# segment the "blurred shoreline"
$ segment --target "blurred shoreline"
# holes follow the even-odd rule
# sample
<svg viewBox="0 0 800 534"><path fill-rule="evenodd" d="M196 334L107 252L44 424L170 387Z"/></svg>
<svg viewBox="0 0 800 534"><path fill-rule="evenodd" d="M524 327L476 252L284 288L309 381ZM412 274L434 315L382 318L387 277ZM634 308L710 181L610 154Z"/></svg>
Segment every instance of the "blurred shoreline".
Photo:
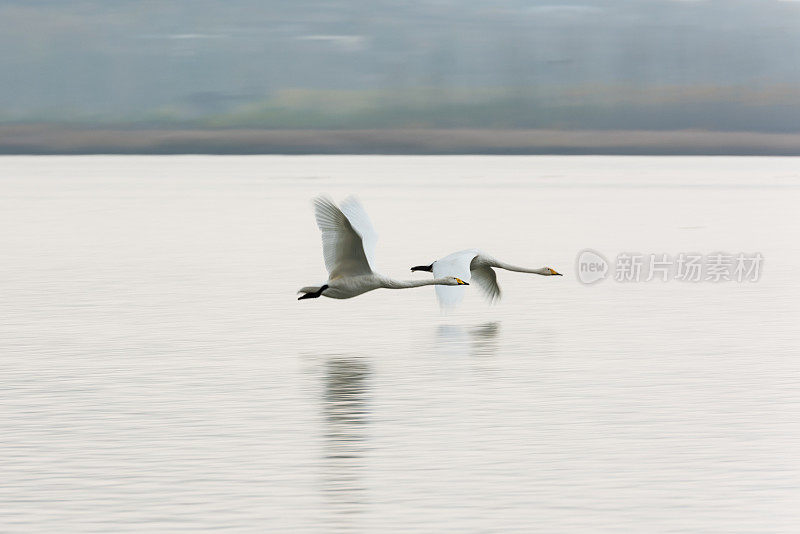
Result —
<svg viewBox="0 0 800 534"><path fill-rule="evenodd" d="M61 125L0 125L0 155L68 154L337 154L566 154L587 155L598 154L621 155L800 155L800 133L723 132L690 130L657 131L651 130L564 130L542 129L369 129L323 130L213 129L110 128L69 127Z"/></svg>

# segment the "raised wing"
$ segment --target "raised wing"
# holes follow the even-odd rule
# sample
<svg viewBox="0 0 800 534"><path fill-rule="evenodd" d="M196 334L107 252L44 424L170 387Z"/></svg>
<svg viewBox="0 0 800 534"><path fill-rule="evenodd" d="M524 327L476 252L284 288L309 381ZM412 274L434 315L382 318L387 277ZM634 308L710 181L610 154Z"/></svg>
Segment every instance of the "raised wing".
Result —
<svg viewBox="0 0 800 534"><path fill-rule="evenodd" d="M341 203L341 210L347 218L353 228L361 236L364 253L371 269L375 271L375 248L378 237L370 219L362 205L356 197L350 196Z"/></svg>
<svg viewBox="0 0 800 534"><path fill-rule="evenodd" d="M478 253L478 251L470 249L451 254L433 263L433 274L434 278L439 278L447 276L455 276L467 282L471 279L470 265L472 260ZM436 285L435 290L440 306L444 308L452 308L460 304L464 296L465 286L450 286Z"/></svg>
<svg viewBox="0 0 800 534"><path fill-rule="evenodd" d="M314 204L316 221L322 235L324 261L331 280L343 276L356 276L372 273L361 236L356 230L341 209L335 205L331 199L326 197L319 197L314 200Z"/></svg>

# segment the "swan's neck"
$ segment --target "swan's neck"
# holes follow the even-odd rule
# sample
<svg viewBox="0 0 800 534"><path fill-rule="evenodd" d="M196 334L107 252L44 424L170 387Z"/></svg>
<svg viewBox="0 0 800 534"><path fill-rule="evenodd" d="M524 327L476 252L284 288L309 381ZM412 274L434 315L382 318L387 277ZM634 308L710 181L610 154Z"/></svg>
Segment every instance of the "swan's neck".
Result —
<svg viewBox="0 0 800 534"><path fill-rule="evenodd" d="M451 285L451 280L447 278L442 278L415 280L397 280L389 278L383 278L382 281L381 287L391 289L397 289L412 288L433 285Z"/></svg>
<svg viewBox="0 0 800 534"><path fill-rule="evenodd" d="M546 267L536 269L532 269L528 268L511 265L497 260L492 260L491 265L495 267L510 271L543 275L549 275L551 274L550 270Z"/></svg>

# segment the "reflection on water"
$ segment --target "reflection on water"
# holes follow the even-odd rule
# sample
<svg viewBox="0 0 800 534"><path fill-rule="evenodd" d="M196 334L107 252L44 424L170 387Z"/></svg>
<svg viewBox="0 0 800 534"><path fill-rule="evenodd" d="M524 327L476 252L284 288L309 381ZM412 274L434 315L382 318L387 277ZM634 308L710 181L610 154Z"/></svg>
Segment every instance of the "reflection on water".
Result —
<svg viewBox="0 0 800 534"><path fill-rule="evenodd" d="M800 394L798 249L800 188L760 188L760 184L799 183L797 158L235 157L120 157L0 158L0 323L0 532L289 532L293 533L590 532L796 532L800 520L800 461ZM339 200L352 192L361 196L380 234L378 261L404 279L409 266L463 246L491 243L491 252L510 261L570 269L579 249L596 246L607 253L761 252L772 266L757 284L602 283L585 287L572 276L548 278L500 273L506 298L490 308L474 293L455 314L440 316L432 289L374 292L351 300L295 300L296 288L322 280L326 270L309 199L325 190ZM677 226L706 226L693 232Z"/></svg>
<svg viewBox="0 0 800 534"><path fill-rule="evenodd" d="M367 363L357 358L338 357L325 362L323 408L325 426L322 488L334 517L331 526L343 532L353 528L354 515L361 513L365 500L365 490L362 480L363 473L366 468L364 458L368 436L366 430L369 415L368 396L370 370Z"/></svg>
<svg viewBox="0 0 800 534"><path fill-rule="evenodd" d="M439 325L436 334L437 345L444 353L455 355L462 355L481 356L492 355L497 352L500 323L495 321L473 326L451 325Z"/></svg>
<svg viewBox="0 0 800 534"><path fill-rule="evenodd" d="M471 340L472 355L489 355L493 354L497 351L498 337L500 330L500 322L490 322L470 328L469 333Z"/></svg>

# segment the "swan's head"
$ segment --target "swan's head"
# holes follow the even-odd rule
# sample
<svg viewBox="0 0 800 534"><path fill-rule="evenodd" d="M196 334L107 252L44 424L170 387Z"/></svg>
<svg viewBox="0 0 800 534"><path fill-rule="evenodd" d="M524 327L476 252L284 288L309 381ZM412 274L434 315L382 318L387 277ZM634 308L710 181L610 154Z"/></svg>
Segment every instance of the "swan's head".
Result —
<svg viewBox="0 0 800 534"><path fill-rule="evenodd" d="M446 285L454 285L452 286L461 285L469 285L468 283L459 278L452 276L448 276L443 279L447 282Z"/></svg>
<svg viewBox="0 0 800 534"><path fill-rule="evenodd" d="M557 272L553 269L549 267L545 267L544 270L545 271L545 275L552 276L550 275L558 276L562 276L562 274Z"/></svg>

